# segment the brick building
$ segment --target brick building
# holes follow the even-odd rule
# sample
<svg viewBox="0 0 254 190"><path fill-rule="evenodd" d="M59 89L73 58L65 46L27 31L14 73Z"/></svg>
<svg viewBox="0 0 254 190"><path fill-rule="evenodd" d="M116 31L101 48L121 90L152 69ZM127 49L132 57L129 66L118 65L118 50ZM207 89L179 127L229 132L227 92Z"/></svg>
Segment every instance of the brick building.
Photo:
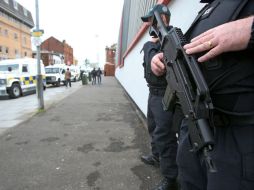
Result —
<svg viewBox="0 0 254 190"><path fill-rule="evenodd" d="M73 48L69 45L68 45L64 39L63 42L62 42L52 36L41 43L41 54L42 52L41 58L46 66L51 64L55 64L56 59L53 58L57 56L61 59L61 62L66 64L69 65L74 64L73 52Z"/></svg>
<svg viewBox="0 0 254 190"><path fill-rule="evenodd" d="M115 44L110 47L106 47L105 49L106 57L106 62L104 66L104 75L107 76L114 76L115 74L115 58L116 48L116 44Z"/></svg>
<svg viewBox="0 0 254 190"><path fill-rule="evenodd" d="M14 0L0 0L0 60L4 59L17 58L28 57L32 57L31 34L30 30L34 27L33 19L30 11L25 8Z"/></svg>

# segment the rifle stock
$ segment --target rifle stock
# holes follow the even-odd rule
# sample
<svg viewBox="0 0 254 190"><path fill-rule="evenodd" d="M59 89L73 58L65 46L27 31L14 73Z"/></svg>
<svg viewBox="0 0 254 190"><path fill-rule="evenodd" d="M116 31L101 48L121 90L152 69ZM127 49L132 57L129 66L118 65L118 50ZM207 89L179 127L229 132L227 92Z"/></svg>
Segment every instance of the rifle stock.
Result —
<svg viewBox="0 0 254 190"><path fill-rule="evenodd" d="M179 28L174 27L168 30L163 22L159 13L155 9L153 19L153 23L150 28L150 35L159 37L161 44L161 50L164 55L164 63L166 67L167 74L166 77L168 84L163 100L164 109L171 109L177 96L178 97L184 115L187 120L189 133L192 146L192 151L199 151L203 153L207 167L210 172L216 172L216 168L210 156L210 152L213 150L214 142L211 127L208 125L212 115L213 106L207 84L194 57L186 54L183 46L186 42L186 41L182 32Z"/></svg>

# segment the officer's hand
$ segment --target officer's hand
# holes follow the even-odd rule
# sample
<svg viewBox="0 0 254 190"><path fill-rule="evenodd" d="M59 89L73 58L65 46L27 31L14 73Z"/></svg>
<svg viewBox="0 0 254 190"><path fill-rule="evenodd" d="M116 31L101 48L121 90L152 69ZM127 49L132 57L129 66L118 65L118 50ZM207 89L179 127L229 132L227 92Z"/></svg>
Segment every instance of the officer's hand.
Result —
<svg viewBox="0 0 254 190"><path fill-rule="evenodd" d="M153 38L155 37L151 38L151 42L156 43L159 41L159 38Z"/></svg>
<svg viewBox="0 0 254 190"><path fill-rule="evenodd" d="M151 63L151 67L152 71L156 76L160 76L164 74L166 70L165 67L164 63L162 62L163 58L163 53L159 53L157 54L152 58Z"/></svg>
<svg viewBox="0 0 254 190"><path fill-rule="evenodd" d="M207 53L197 59L200 62L204 62L219 55L224 52L235 51L242 50L246 48L250 39L251 33L251 28L253 21L254 16L246 18L231 22L218 26L207 31L192 39L190 43L185 45L184 48L187 54L192 54L205 51L209 51Z"/></svg>

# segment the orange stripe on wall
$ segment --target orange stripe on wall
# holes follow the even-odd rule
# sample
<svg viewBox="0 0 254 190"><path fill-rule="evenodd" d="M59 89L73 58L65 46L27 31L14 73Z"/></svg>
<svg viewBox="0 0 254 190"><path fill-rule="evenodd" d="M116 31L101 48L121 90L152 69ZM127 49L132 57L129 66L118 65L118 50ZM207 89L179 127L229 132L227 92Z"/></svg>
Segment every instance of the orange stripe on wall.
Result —
<svg viewBox="0 0 254 190"><path fill-rule="evenodd" d="M149 27L149 24L145 23L144 23L139 31L135 37L132 42L127 49L124 54L121 60L118 61L118 65L120 68L124 66L124 60L125 58L134 47L140 39L144 34ZM157 3L157 4L161 4L168 5L171 0L158 0ZM121 33L120 35L122 35Z"/></svg>
<svg viewBox="0 0 254 190"><path fill-rule="evenodd" d="M123 25L123 13L122 11L122 16L120 26L120 39L119 37L120 41L119 43L121 44L119 44L120 48L122 48L122 39ZM118 59L119 57L117 67L122 65L120 64L123 63L122 58L122 50L120 50L118 53Z"/></svg>

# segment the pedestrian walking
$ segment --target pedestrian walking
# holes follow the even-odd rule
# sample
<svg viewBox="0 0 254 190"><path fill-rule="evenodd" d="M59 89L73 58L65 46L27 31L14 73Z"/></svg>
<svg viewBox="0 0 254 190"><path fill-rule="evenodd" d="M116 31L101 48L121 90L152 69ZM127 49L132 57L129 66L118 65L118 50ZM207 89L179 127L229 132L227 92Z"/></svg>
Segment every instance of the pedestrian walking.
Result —
<svg viewBox="0 0 254 190"><path fill-rule="evenodd" d="M92 71L91 70L92 81L92 85L95 85L96 83L97 72L96 71L94 67Z"/></svg>
<svg viewBox="0 0 254 190"><path fill-rule="evenodd" d="M68 87L68 83L70 88L71 86L71 73L69 69L68 67L65 73L65 83L66 87Z"/></svg>
<svg viewBox="0 0 254 190"><path fill-rule="evenodd" d="M97 72L96 70L98 84L101 84L101 78L102 72L100 68L98 68Z"/></svg>

